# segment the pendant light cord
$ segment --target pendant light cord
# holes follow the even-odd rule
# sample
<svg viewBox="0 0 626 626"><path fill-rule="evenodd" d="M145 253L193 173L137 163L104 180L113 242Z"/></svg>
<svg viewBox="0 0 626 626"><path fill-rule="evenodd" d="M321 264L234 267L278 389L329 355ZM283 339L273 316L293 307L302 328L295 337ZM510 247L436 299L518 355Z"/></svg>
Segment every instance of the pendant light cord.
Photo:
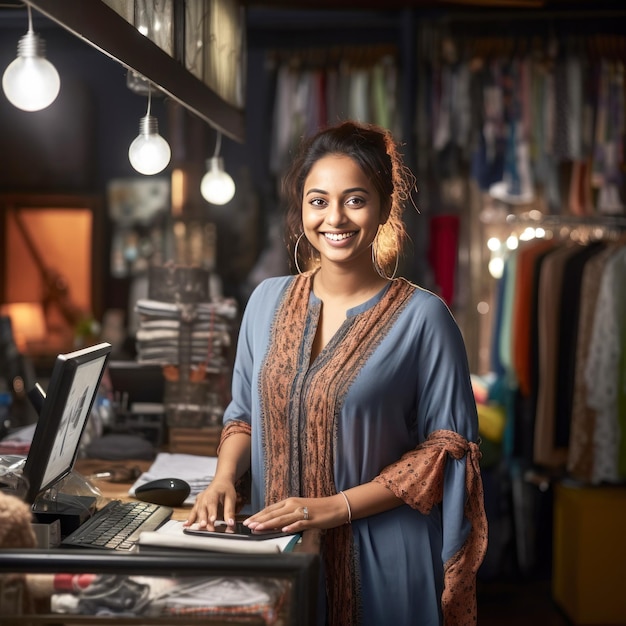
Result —
<svg viewBox="0 0 626 626"><path fill-rule="evenodd" d="M216 131L217 135L216 136L216 144L215 148L214 157L218 157L219 155L221 145L221 141L222 135L220 131Z"/></svg>
<svg viewBox="0 0 626 626"><path fill-rule="evenodd" d="M148 81L148 97L147 112L146 116L150 116L151 112L151 83L152 82Z"/></svg>
<svg viewBox="0 0 626 626"><path fill-rule="evenodd" d="M28 23L28 32L32 33L33 31L32 18L31 5L27 3Z"/></svg>

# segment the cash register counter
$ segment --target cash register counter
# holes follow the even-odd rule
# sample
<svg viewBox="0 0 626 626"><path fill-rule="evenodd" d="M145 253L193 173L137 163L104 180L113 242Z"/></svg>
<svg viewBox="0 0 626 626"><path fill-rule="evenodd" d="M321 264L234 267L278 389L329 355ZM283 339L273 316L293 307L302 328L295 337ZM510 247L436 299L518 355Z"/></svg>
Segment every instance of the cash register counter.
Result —
<svg viewBox="0 0 626 626"><path fill-rule="evenodd" d="M292 552L272 554L237 554L202 551L159 549L143 550L130 554L102 552L98 550L40 549L0 550L0 577L15 575L26 577L27 587L32 597L26 599L28 614L7 615L0 606L0 624L14 625L129 624L204 624L300 626L313 626L316 622L316 612L319 569L319 531L305 531L300 542ZM53 589L53 581L58 574L66 574L70 585L76 585L82 575L98 575L103 582L128 579L131 585L146 578L159 582L156 586L174 578L179 581L188 579L196 585L201 581L221 580L223 584L237 586L244 582L273 586L281 590L279 603L260 612L258 602L253 611L250 606L230 607L226 610L207 610L205 606L179 609L167 615L133 614L132 608L126 615L92 615L93 605L80 614L51 613L50 595ZM136 466L146 470L149 462L115 462L90 459L78 462L76 469L86 476L108 469ZM132 482L117 483L94 479L93 483L107 499L131 500L127 492ZM102 589L103 595L124 601L123 592L105 584ZM186 520L189 508L176 508L172 519Z"/></svg>

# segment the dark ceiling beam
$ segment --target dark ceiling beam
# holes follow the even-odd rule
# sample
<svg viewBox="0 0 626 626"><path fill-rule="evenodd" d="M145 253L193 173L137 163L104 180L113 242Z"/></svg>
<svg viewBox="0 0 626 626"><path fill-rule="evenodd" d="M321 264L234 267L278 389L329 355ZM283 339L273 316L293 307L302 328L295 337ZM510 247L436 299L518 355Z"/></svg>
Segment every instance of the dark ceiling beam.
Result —
<svg viewBox="0 0 626 626"><path fill-rule="evenodd" d="M173 58L100 0L28 0L32 7L89 44L115 60L128 69L133 70L147 79L161 91L179 103L212 127L237 142L243 143L245 139L245 111L229 104L190 72L178 61Z"/></svg>

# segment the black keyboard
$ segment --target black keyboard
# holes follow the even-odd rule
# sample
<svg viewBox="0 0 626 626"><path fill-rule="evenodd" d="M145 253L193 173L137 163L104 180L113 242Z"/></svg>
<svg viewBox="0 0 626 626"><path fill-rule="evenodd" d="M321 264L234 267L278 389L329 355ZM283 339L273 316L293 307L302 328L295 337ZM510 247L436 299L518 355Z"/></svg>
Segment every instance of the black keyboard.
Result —
<svg viewBox="0 0 626 626"><path fill-rule="evenodd" d="M140 533L146 531L154 531L170 518L173 512L172 508L165 506L136 501L126 502L114 500L98 511L87 521L60 542L62 547L86 548L127 551L132 550L139 538Z"/></svg>

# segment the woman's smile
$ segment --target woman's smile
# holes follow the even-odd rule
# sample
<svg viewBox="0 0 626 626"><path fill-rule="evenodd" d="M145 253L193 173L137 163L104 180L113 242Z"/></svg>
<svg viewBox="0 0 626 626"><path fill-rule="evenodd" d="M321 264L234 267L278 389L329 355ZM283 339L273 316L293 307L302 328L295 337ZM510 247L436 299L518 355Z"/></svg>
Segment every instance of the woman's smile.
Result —
<svg viewBox="0 0 626 626"><path fill-rule="evenodd" d="M323 233L326 239L333 243L340 244L357 235L357 231L349 231L351 232L331 233L329 232Z"/></svg>

